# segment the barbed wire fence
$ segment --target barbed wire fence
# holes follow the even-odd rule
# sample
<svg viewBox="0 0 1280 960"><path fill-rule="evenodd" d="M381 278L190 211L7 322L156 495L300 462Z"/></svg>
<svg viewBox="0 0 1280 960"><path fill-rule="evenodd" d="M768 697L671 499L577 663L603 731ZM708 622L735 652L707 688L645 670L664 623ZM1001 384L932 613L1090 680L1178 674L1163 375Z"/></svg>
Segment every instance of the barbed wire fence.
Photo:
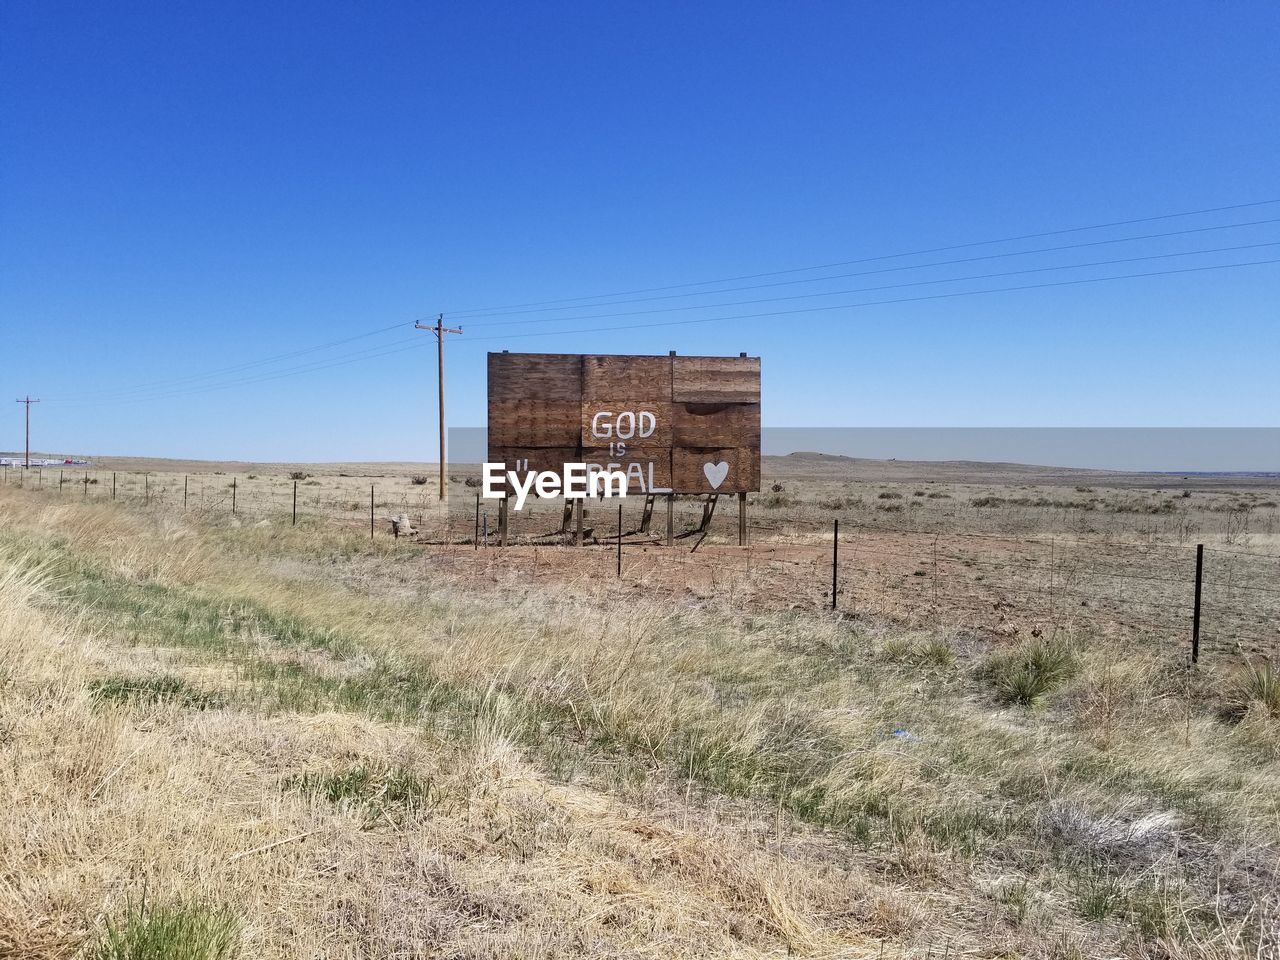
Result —
<svg viewBox="0 0 1280 960"><path fill-rule="evenodd" d="M835 521L827 545L768 540L747 547L698 552L703 541L687 532L673 549L661 548L655 536L641 536L621 510L612 524L607 510L597 510L588 538L619 578L646 584L677 567L688 578L705 578L712 589L745 590L773 606L833 610L839 615L890 614L918 622L976 622L997 633L1040 635L1080 627L1126 631L1185 646L1190 657L1275 657L1280 645L1280 554L1212 544L1187 545L1054 535L1041 536L917 529ZM358 477L278 479L226 474L189 476L45 468L5 469L2 483L62 499L113 503L134 508L181 511L204 522L325 526L372 538L412 533L416 545L429 552L466 547L500 554L496 519L478 496L440 506L425 484L422 493ZM548 546L567 542L572 535L560 526L560 505L527 510L511 540L525 545Z"/></svg>

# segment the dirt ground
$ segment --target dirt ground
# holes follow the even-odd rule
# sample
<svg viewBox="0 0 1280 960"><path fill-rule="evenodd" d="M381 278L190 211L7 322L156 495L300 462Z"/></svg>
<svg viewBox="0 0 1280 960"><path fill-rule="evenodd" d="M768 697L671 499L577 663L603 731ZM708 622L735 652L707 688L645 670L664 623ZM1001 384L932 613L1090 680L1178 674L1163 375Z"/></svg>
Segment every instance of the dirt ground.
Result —
<svg viewBox="0 0 1280 960"><path fill-rule="evenodd" d="M446 505L439 505L431 464L252 464L100 457L87 470L36 470L35 485L57 496L120 500L201 514L213 524L285 525L320 524L388 538L392 516L410 517L425 576L442 569L459 578L515 591L601 589L695 605L727 596L742 610L831 609L834 525L840 525L835 608L845 616L870 615L921 624L945 623L987 635L1018 637L1075 628L1147 637L1157 643L1191 646L1196 544L1204 544L1200 647L1217 655L1273 655L1280 643L1280 476L1128 474L1003 464L874 461L809 454L764 459L762 491L747 498L750 546L737 545L737 502L723 497L708 528L700 529L704 498L685 497L675 503L675 546L665 547L665 503L657 501L648 531L642 531L643 497L624 499L621 531L614 502L588 505L583 548L562 531L563 501L533 502L511 517L507 546L499 545L496 504L477 498L475 465L452 466ZM7 482L31 484L32 478L10 470ZM623 573L617 576L617 543L621 532Z"/></svg>

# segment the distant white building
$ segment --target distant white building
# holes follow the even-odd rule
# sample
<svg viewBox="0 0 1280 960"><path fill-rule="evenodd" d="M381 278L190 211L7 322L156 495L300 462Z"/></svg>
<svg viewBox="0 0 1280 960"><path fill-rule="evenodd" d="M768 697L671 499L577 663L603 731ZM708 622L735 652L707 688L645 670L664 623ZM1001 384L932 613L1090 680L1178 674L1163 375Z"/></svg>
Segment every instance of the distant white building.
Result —
<svg viewBox="0 0 1280 960"><path fill-rule="evenodd" d="M74 458L57 459L53 458L32 458L29 464L33 467L78 466L88 466L92 463L86 459ZM26 462L25 457L19 456L5 456L0 458L0 467L23 467Z"/></svg>

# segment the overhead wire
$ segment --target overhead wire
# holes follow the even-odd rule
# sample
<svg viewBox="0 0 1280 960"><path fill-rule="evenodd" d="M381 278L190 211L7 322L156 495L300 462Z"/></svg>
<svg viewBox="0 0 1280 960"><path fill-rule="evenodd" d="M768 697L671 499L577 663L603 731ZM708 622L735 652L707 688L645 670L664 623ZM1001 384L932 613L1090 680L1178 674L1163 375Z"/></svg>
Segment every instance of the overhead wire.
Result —
<svg viewBox="0 0 1280 960"><path fill-rule="evenodd" d="M658 286L608 293L478 308L455 309L448 312L451 318L483 312L592 300L741 281L886 260L1020 241L1165 220L1260 207L1280 203L1279 198L1137 218L1032 233L987 240L973 241L902 252L750 274Z"/></svg>
<svg viewBox="0 0 1280 960"><path fill-rule="evenodd" d="M114 396L124 393L135 393L151 388L204 380L321 351L391 331L403 328L405 323L401 322L310 347L217 369L203 373L146 382L126 388L118 388L62 397L51 398L50 402L76 402L93 399L104 394Z"/></svg>
<svg viewBox="0 0 1280 960"><path fill-rule="evenodd" d="M628 324L466 338L465 344L497 340L520 339L571 334L639 329L790 316L836 310L891 305L1028 290L1080 285L1131 279L1158 277L1273 264L1280 263L1280 257L1236 263L1200 266L1119 275L1115 276L1056 281L1036 284L1020 285L871 301L867 301L725 316Z"/></svg>
<svg viewBox="0 0 1280 960"><path fill-rule="evenodd" d="M728 293L812 283L897 272L930 269L936 267L1002 259L1156 239L1165 239L1178 236L1280 223L1280 217L1236 223L1216 225L1159 233L1108 239L959 258L812 277L686 293L670 294L614 300L576 306L557 306L479 314L461 317L461 321L473 325L489 325L488 318L514 316L531 313L540 313L571 309L588 309L662 300L681 299L697 296L717 296Z"/></svg>
<svg viewBox="0 0 1280 960"><path fill-rule="evenodd" d="M712 309L808 299L950 283L955 283L1072 269L1082 269L1180 257L1239 251L1269 247L1280 246L1280 241L1266 241L1250 244L1113 259L1074 264L1052 265L1009 271L910 281L901 283L773 297L704 304L681 305L611 313L579 315L571 317L531 318L491 321L477 324L482 327L493 326L570 322Z"/></svg>

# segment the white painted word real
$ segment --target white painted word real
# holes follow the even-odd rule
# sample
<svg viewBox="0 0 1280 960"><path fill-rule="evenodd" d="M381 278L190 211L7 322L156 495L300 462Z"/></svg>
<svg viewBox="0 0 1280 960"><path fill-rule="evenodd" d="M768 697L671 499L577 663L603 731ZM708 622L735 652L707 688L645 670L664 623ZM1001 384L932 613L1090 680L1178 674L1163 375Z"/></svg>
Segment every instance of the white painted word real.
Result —
<svg viewBox="0 0 1280 960"><path fill-rule="evenodd" d="M507 494L500 488L505 478L515 492L515 510L521 510L531 490L540 498L554 498L562 495L567 499L583 499L589 496L598 497L627 496L628 476L624 471L605 469L584 463L565 463L562 476L554 471L528 471L523 476L516 470L507 471L505 463L486 462L483 466L483 497L493 499L501 499Z"/></svg>

